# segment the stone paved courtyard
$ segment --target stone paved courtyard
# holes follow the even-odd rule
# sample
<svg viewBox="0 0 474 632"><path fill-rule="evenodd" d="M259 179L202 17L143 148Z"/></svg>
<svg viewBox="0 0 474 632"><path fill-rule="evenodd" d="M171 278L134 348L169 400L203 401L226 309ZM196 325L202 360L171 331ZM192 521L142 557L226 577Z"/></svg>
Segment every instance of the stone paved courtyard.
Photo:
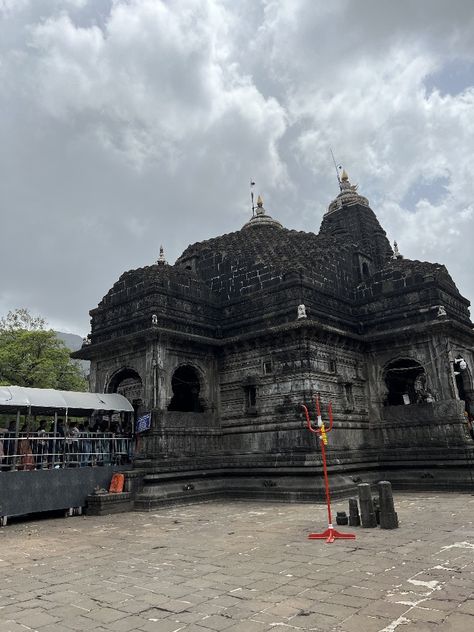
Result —
<svg viewBox="0 0 474 632"><path fill-rule="evenodd" d="M55 518L11 524L0 531L0 632L24 632L31 629L46 632L83 631L204 632L208 631L251 632L314 630L345 632L421 632L434 630L468 632L474 629L474 496L455 494L397 494L395 500L401 527L395 531L356 529L357 540L328 543L306 540L308 532L325 528L325 507L306 504L267 504L252 502L220 502L170 508L150 513L133 513L102 517ZM347 501L338 501L333 509L347 510Z"/></svg>

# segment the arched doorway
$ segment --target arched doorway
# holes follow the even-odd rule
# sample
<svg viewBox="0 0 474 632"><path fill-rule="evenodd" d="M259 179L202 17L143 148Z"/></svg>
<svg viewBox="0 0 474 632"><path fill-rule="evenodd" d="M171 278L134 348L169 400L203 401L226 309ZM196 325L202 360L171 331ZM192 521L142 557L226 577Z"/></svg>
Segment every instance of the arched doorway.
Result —
<svg viewBox="0 0 474 632"><path fill-rule="evenodd" d="M171 383L173 394L171 401L168 407L168 411L193 412L203 412L204 408L201 402L200 394L201 384L198 372L192 365L182 365L176 369L172 377Z"/></svg>
<svg viewBox="0 0 474 632"><path fill-rule="evenodd" d="M139 412L139 409L143 402L143 384L140 375L134 370L128 367L120 370L112 376L107 388L108 392L121 394L128 399L134 408L135 412L135 420Z"/></svg>
<svg viewBox="0 0 474 632"><path fill-rule="evenodd" d="M384 372L384 378L387 389L387 393L384 405L389 406L408 404L422 403L433 401L432 397L427 389L426 382L426 375L423 366L415 360L406 358L393 361L388 364Z"/></svg>
<svg viewBox="0 0 474 632"><path fill-rule="evenodd" d="M132 402L135 399L142 399L143 393L143 384L140 375L134 370L130 368L123 368L113 375L108 385L108 392L114 393L118 393L124 396Z"/></svg>

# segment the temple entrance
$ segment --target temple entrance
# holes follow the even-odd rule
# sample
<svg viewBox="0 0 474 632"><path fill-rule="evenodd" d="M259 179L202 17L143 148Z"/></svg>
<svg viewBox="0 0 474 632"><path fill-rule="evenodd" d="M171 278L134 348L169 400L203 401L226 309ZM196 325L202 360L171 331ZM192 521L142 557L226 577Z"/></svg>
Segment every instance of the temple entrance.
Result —
<svg viewBox="0 0 474 632"><path fill-rule="evenodd" d="M388 392L385 400L384 405L389 406L408 404L422 403L430 401L429 396L430 395L426 388L426 375L424 369L421 364L411 359L401 359L392 362L386 367L384 377Z"/></svg>
<svg viewBox="0 0 474 632"><path fill-rule="evenodd" d="M132 369L128 368L124 368L115 374L110 381L108 387L108 392L121 394L129 400L135 411L135 418L137 417L139 409L143 401L143 384L140 375Z"/></svg>
<svg viewBox="0 0 474 632"><path fill-rule="evenodd" d="M201 386L198 372L195 368L189 365L182 365L175 370L171 382L173 394L171 401L168 407L168 411L193 412L202 412L204 410L199 397Z"/></svg>

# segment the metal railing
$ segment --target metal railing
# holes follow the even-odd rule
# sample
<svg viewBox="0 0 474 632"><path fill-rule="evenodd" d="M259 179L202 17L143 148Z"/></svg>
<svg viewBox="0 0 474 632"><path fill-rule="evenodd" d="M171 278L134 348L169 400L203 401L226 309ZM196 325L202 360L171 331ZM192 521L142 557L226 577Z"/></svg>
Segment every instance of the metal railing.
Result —
<svg viewBox="0 0 474 632"><path fill-rule="evenodd" d="M86 467L112 465L121 465L132 462L133 457L133 439L129 436L124 436L111 433L81 433L77 435L64 435L49 433L8 433L0 434L0 471L47 469L70 467Z"/></svg>

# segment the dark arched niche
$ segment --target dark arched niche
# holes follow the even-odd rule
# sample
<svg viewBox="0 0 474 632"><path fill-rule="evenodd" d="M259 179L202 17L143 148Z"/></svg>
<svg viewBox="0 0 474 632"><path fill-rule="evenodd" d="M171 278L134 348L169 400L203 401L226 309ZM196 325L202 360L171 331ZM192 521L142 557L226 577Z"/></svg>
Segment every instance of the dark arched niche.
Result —
<svg viewBox="0 0 474 632"><path fill-rule="evenodd" d="M134 408L134 413L129 421L136 421L140 413L140 410L143 403L143 384L140 375L133 369L126 367L116 372L109 381L107 388L107 392L112 393L117 393L127 398Z"/></svg>
<svg viewBox="0 0 474 632"><path fill-rule="evenodd" d="M108 392L113 393L118 393L126 397L131 401L142 398L142 394L143 386L141 377L135 370L128 368L123 368L112 376L108 385Z"/></svg>
<svg viewBox="0 0 474 632"><path fill-rule="evenodd" d="M176 369L173 375L171 384L173 393L171 401L168 407L168 411L193 412L202 412L204 410L199 397L201 388L200 378L197 370L192 365L182 365Z"/></svg>
<svg viewBox="0 0 474 632"><path fill-rule="evenodd" d="M388 364L384 372L384 379L388 390L384 404L390 406L408 404L422 403L422 393L426 392L426 375L423 366L413 359L399 359Z"/></svg>

